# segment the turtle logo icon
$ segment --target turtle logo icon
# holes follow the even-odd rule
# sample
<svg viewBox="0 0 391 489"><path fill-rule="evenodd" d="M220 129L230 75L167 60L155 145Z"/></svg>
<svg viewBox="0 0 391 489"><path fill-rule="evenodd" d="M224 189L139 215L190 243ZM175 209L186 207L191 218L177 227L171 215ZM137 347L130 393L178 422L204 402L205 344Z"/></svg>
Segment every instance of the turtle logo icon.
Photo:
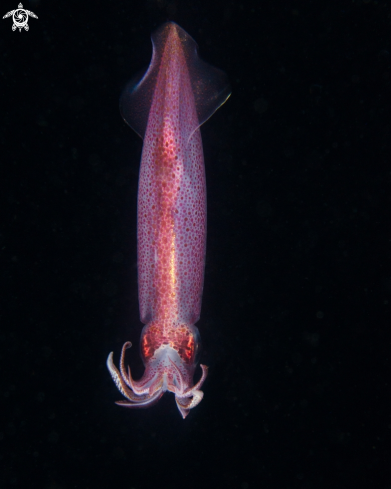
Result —
<svg viewBox="0 0 391 489"><path fill-rule="evenodd" d="M38 19L37 15L32 12L28 10L24 9L22 3L19 3L18 8L14 10L10 11L3 16L3 19L7 18L12 16L13 20L12 30L14 31L18 28L21 33L22 27L27 31L29 30L28 21L28 16Z"/></svg>

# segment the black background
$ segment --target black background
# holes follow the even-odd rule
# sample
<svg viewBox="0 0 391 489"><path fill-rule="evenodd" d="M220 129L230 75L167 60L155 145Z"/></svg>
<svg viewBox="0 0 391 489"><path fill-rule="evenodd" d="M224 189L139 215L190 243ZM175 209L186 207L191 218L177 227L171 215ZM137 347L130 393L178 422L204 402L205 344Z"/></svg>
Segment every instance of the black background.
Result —
<svg viewBox="0 0 391 489"><path fill-rule="evenodd" d="M29 20L29 32L12 31L12 18L0 22L0 114L1 261L0 374L0 487L79 488L239 488L390 488L390 346L391 245L390 82L391 3L387 0L297 1L268 0L255 2L162 0L95 2L24 1L24 6L40 18ZM230 99L202 128L208 191L208 241L203 307L199 327L204 347L201 362L211 367L202 403L183 421L170 394L149 410L124 410L113 403L121 398L104 366L109 351L114 351L116 363L123 343L129 339L137 346L142 325L138 315L136 252L136 213L137 181L142 142L121 119L117 103L125 83L151 60L150 32L166 20L174 20L198 42L203 59L227 72L234 90ZM127 355L136 379L144 371L136 346ZM17 0L1 1L2 16L17 6Z"/></svg>

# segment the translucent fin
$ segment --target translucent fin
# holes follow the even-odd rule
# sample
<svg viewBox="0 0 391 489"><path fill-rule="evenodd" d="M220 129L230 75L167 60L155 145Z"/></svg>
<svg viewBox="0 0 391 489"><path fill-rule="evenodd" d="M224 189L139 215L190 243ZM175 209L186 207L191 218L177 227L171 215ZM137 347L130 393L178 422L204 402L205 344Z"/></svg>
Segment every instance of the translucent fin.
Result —
<svg viewBox="0 0 391 489"><path fill-rule="evenodd" d="M151 62L143 77L138 76L129 82L122 93L120 101L120 108L122 116L127 123L143 138L145 134L157 79L165 50L165 44L170 33L175 29L181 43L188 69L195 101L199 124L203 124L228 98L231 93L230 85L224 72L206 63L199 58L197 44L183 29L173 22L168 22L159 27L152 35L153 52Z"/></svg>

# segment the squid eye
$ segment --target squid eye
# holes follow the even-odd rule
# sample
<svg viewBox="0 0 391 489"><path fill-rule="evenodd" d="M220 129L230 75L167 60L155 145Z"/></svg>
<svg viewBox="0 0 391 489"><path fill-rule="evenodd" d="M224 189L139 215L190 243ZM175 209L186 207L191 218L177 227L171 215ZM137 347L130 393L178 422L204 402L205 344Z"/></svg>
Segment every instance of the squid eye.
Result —
<svg viewBox="0 0 391 489"><path fill-rule="evenodd" d="M202 344L203 343L199 342L197 343L196 343L195 347L194 364L198 364L200 359L202 348Z"/></svg>
<svg viewBox="0 0 391 489"><path fill-rule="evenodd" d="M197 327L193 326L194 349L194 359L193 361L195 365L199 362L200 357L202 349L202 345L199 331Z"/></svg>
<svg viewBox="0 0 391 489"><path fill-rule="evenodd" d="M148 327L148 325L144 326L141 334L140 345L139 345L141 357L144 365L151 359L154 354L156 347L153 334Z"/></svg>

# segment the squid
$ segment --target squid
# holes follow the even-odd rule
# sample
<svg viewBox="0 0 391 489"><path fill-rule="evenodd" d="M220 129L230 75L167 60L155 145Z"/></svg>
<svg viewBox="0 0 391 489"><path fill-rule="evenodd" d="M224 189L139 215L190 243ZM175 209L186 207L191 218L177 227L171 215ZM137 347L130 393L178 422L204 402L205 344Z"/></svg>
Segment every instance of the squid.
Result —
<svg viewBox="0 0 391 489"><path fill-rule="evenodd" d="M112 351L108 356L107 367L115 384L126 400L118 401L119 405L131 408L152 406L167 391L174 394L177 406L183 418L203 399L202 387L209 369L201 364L201 378L194 384L193 377L200 354L200 335L195 323L199 320L202 300L206 244L206 189L204 161L200 127L230 96L230 87L225 74L200 59L196 42L175 22L168 22L159 27L152 35L153 53L149 67L143 76L128 83L120 99L120 109L125 122L144 139L141 161L138 192L138 220L137 227L138 279L140 318L144 326L141 333L140 350L145 370L140 380L134 380L129 367L125 362L125 351L132 346L128 340L123 346L118 369L114 364Z"/></svg>

